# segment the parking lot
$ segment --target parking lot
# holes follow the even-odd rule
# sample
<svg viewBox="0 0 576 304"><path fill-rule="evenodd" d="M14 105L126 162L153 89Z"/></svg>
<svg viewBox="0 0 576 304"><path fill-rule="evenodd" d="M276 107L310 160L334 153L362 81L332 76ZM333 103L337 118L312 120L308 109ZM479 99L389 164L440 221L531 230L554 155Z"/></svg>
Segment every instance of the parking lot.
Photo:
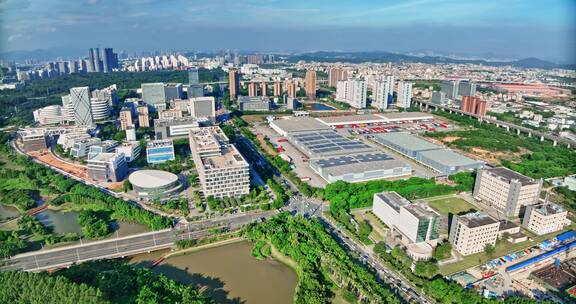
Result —
<svg viewBox="0 0 576 304"><path fill-rule="evenodd" d="M288 155L291 159L294 166L293 169L299 177L306 180L311 186L324 188L328 183L308 166L308 158L293 145L287 141L278 142L284 138L278 134L265 123L258 123L254 125L254 131L268 137L271 143L276 144L284 150L282 154Z"/></svg>

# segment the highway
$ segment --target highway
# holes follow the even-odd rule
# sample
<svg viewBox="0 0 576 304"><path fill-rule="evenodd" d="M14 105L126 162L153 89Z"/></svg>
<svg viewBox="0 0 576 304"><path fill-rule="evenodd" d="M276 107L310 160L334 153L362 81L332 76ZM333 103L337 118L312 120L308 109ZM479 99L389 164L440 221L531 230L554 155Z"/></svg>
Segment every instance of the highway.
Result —
<svg viewBox="0 0 576 304"><path fill-rule="evenodd" d="M206 237L212 233L210 228L225 227L231 230L239 228L244 225L262 218L273 216L278 211L270 211L265 213L247 214L226 217L190 224L176 228L144 233L120 238L110 239L57 248L48 250L43 250L20 254L3 261L4 266L0 267L2 271L16 270L31 271L38 271L64 267L77 263L93 260L117 258L172 247L176 241Z"/></svg>

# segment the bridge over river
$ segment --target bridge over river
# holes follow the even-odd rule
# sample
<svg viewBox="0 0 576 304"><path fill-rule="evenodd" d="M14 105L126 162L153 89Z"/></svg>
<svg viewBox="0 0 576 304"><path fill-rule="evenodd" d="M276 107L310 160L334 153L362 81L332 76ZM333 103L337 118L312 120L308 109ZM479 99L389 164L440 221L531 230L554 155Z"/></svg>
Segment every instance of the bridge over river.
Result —
<svg viewBox="0 0 576 304"><path fill-rule="evenodd" d="M48 270L67 266L92 260L117 258L173 247L176 241L201 238L211 235L213 228L222 227L230 229L236 229L255 220L274 215L277 211L270 211L265 213L245 214L193 223L181 227L150 232L118 238L97 241L69 246L20 254L6 260L2 261L3 265L0 270L5 271L13 270L34 271Z"/></svg>

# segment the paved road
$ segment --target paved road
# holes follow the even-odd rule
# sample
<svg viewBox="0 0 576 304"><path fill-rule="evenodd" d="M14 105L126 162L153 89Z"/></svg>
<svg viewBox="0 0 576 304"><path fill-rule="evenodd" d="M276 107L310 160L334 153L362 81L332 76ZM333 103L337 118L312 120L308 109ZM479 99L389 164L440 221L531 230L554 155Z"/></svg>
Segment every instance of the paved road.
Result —
<svg viewBox="0 0 576 304"><path fill-rule="evenodd" d="M432 303L425 295L419 294L414 290L408 280L399 274L390 270L383 265L375 255L372 250L350 238L332 222L325 217L321 217L322 222L332 234L335 239L350 250L356 252L360 257L365 266L372 268L378 275L381 279L392 287L408 301L426 304Z"/></svg>
<svg viewBox="0 0 576 304"><path fill-rule="evenodd" d="M35 271L51 269L91 260L115 258L172 247L177 240L192 239L208 236L212 233L209 228L218 227L226 227L231 230L239 228L244 225L262 218L270 217L278 212L270 211L265 213L246 214L221 218L185 225L172 229L151 232L109 240L105 240L58 248L31 252L18 255L4 261L5 265L0 270L14 270Z"/></svg>

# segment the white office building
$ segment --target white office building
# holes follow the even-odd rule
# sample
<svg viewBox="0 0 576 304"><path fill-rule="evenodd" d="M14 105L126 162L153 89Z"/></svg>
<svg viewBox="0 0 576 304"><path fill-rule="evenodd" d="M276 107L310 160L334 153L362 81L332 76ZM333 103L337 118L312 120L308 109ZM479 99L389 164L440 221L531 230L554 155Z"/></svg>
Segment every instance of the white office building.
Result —
<svg viewBox="0 0 576 304"><path fill-rule="evenodd" d="M484 251L487 245L495 245L499 234L500 222L485 214L477 212L478 213L471 213L459 216L455 215L452 221L449 236L449 241L452 245L454 249L464 256L482 252Z"/></svg>
<svg viewBox="0 0 576 304"><path fill-rule="evenodd" d="M50 125L63 123L66 119L65 113L68 109L63 109L63 107L58 105L52 105L42 108L38 109L33 112L34 121L41 125Z"/></svg>

